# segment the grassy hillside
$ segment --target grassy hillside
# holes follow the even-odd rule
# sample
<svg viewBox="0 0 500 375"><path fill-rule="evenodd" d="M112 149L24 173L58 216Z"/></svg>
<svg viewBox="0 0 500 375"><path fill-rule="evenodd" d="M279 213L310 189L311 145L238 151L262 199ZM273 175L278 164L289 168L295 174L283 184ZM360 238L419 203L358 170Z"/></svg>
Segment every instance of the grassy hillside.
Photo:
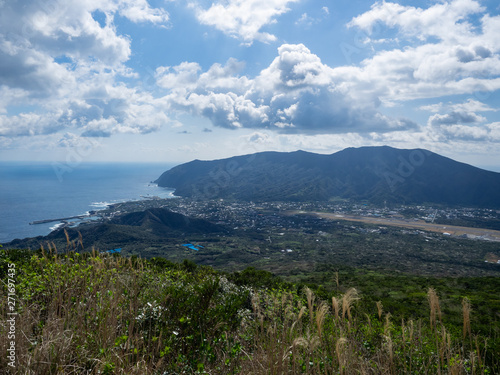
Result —
<svg viewBox="0 0 500 375"><path fill-rule="evenodd" d="M336 288L329 290L284 282L267 272L250 269L237 273L221 273L188 261L176 264L160 258L145 260L92 253L49 254L41 251L35 253L24 250L1 250L0 255L0 277L15 284L16 316L16 369L10 368L6 354L0 356L0 367L14 374L350 374L492 374L500 372L499 356L500 340L497 310L484 308L498 303L498 280L488 280L489 285L471 280L467 288L456 289L456 298L440 299L454 287L449 279L428 279L428 284L417 292L398 288L397 293L367 298L374 290L386 291L394 287L395 280L383 275L376 275L376 284L367 288L369 278L353 272L333 271ZM7 282L2 284L0 311L0 351L5 354L10 344L7 338L9 306L7 296L10 291ZM363 295L350 286L364 279ZM398 304L408 304L407 309L394 309L389 302L391 298ZM486 329L478 319L480 314L491 322ZM424 284L426 279L413 277L413 285ZM411 309L413 302L421 305L419 309ZM397 283L405 283L404 276L399 276Z"/></svg>

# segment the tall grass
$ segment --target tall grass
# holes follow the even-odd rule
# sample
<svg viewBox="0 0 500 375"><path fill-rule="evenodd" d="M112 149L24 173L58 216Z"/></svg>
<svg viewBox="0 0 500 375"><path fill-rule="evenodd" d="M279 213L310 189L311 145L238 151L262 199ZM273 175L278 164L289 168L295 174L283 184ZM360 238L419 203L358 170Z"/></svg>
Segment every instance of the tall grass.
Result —
<svg viewBox="0 0 500 375"><path fill-rule="evenodd" d="M462 301L463 321L463 336L464 340L467 334L471 335L470 315L472 310L470 302L468 298L464 297Z"/></svg>
<svg viewBox="0 0 500 375"><path fill-rule="evenodd" d="M411 320L397 324L391 321L391 314L387 313L384 320L370 318L369 314L361 314L356 308L354 291L348 291L339 299L346 302L345 312L339 318L338 307L338 298L334 297L331 308L320 300L315 308L305 310L314 315L314 325L310 321L310 317L295 316L290 320L277 320L277 312L267 308L263 321L264 325L272 323L272 329L253 330L256 345L252 347L250 360L242 362L241 374L446 374L491 374L493 370L483 363L488 346L476 344L470 345L459 335L453 335L441 322L435 297L437 293L431 293L434 311L432 325L423 324L422 320L417 321ZM248 321L244 332L252 331L252 323ZM381 316L380 306L371 316ZM311 292L306 291L306 300L312 300ZM271 347L263 343L274 343ZM271 362L276 367L268 367ZM287 335L278 335L285 331ZM298 312L298 306L293 309Z"/></svg>
<svg viewBox="0 0 500 375"><path fill-rule="evenodd" d="M209 268L108 256L96 253L85 255L74 253L59 255L53 247L18 264L16 292L20 303L18 312L16 346L17 368L12 374L196 374L491 374L500 369L497 363L486 363L488 346L472 330L470 301L463 301L463 330L458 334L441 323L437 292L430 287L428 295L430 313L428 321L421 320L393 321L388 311L384 316L381 303L373 307L373 311L362 311L358 303L360 297L355 288L333 296L331 306L317 297L311 289L304 288L303 293L279 289L269 290L236 286ZM2 296L0 307L0 353L7 351L5 288L1 288ZM8 369L6 354L0 357L0 369ZM10 262L5 251L0 265Z"/></svg>
<svg viewBox="0 0 500 375"><path fill-rule="evenodd" d="M437 324L437 322L436 317L439 317L440 322L441 320L441 313L439 301L439 298L435 289L431 287L428 290L427 295L429 304L430 312L430 319L431 329L435 328Z"/></svg>

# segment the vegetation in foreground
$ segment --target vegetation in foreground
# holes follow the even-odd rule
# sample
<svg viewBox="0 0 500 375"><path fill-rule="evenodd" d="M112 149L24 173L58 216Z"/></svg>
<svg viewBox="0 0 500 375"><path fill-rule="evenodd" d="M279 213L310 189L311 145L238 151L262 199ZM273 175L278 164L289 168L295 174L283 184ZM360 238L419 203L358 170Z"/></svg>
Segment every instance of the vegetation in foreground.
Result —
<svg viewBox="0 0 500 375"><path fill-rule="evenodd" d="M191 261L175 264L160 258L146 260L99 254L71 252L63 255L53 252L17 250L0 250L0 274L2 281L0 311L0 367L14 374L337 374L492 374L500 372L498 321L492 321L490 333L476 332L474 307L465 295L455 312L461 316L460 324L447 322L441 308L439 287L429 286L421 301L427 305L426 316L399 316L391 314L381 302L366 306L355 288L340 288L326 296L324 291L315 292L306 286L285 283L266 272L249 269L239 273L222 274L208 267L199 267ZM7 290L8 268L15 263L16 329L16 368L9 367L6 353L9 343L7 339Z"/></svg>

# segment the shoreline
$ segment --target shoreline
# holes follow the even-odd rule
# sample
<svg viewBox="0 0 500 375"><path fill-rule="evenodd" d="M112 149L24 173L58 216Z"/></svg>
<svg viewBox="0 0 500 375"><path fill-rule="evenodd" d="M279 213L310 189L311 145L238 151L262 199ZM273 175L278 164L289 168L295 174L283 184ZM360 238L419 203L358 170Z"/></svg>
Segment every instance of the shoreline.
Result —
<svg viewBox="0 0 500 375"><path fill-rule="evenodd" d="M72 217L81 217L84 219L76 219L79 221L71 222L60 222L53 226L54 230L50 230L48 233L36 236L29 236L21 238L15 238L11 240L0 243L2 245L6 248L10 248L12 243L35 240L40 237L44 238L67 228L77 229L81 227L94 226L105 223L119 216L134 212L143 211L152 208L169 208L169 202L174 198L183 198L178 196L174 196L172 191L171 191L168 198L157 197L153 199L128 200L121 202L107 204L107 206L98 210L89 211L84 215L77 215ZM56 219L46 219L53 223L54 223Z"/></svg>
<svg viewBox="0 0 500 375"><path fill-rule="evenodd" d="M116 215L131 212L129 209L138 205L148 208L150 204L156 205L174 198L181 198L173 194L175 190L171 189L165 198L158 196L150 196L141 195L141 199L131 199L113 203L103 202L96 202L89 204L90 208L98 203L100 208L95 208L83 214L61 217L63 218L54 218L30 221L28 225L33 226L54 223L46 233L36 236L28 236L20 238L14 238L0 243L4 245L19 240L23 241L29 239L41 236L45 237L56 231L66 228L77 228L81 225L91 225L101 223L111 219ZM71 222L68 220L76 220Z"/></svg>

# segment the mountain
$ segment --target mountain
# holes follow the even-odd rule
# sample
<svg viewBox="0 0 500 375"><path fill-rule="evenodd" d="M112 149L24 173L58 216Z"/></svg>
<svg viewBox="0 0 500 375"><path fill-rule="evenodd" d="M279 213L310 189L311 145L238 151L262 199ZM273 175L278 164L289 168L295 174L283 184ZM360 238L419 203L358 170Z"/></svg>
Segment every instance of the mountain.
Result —
<svg viewBox="0 0 500 375"><path fill-rule="evenodd" d="M165 172L155 181L159 186L173 188L178 196L197 198L217 198L258 201L325 201L338 198L379 203L421 204L425 203L496 208L500 208L500 173L491 172L462 163L423 149L398 149L386 146L374 147L349 148L329 155L317 154L301 151L287 153L275 152L265 152L211 161L196 160L175 167Z"/></svg>
<svg viewBox="0 0 500 375"><path fill-rule="evenodd" d="M228 229L221 225L215 224L203 219L189 217L163 208L152 208L147 210L122 214L106 222L81 225L76 228L65 228L70 240L79 243L80 233L86 248L93 246L101 250L122 247L131 251L138 251L152 244L162 245L166 243L177 243L192 236L200 237L231 233ZM46 236L40 236L33 238L17 239L5 244L5 248L27 248L38 249L42 243L46 248L48 243L55 243L59 249L64 249L68 243L64 229L59 229Z"/></svg>
<svg viewBox="0 0 500 375"><path fill-rule="evenodd" d="M153 233L160 235L174 231L186 233L212 233L225 232L224 228L220 226L203 219L193 218L161 208L152 208L144 211L133 212L116 217L109 222L112 224L139 227L143 229L148 229Z"/></svg>

